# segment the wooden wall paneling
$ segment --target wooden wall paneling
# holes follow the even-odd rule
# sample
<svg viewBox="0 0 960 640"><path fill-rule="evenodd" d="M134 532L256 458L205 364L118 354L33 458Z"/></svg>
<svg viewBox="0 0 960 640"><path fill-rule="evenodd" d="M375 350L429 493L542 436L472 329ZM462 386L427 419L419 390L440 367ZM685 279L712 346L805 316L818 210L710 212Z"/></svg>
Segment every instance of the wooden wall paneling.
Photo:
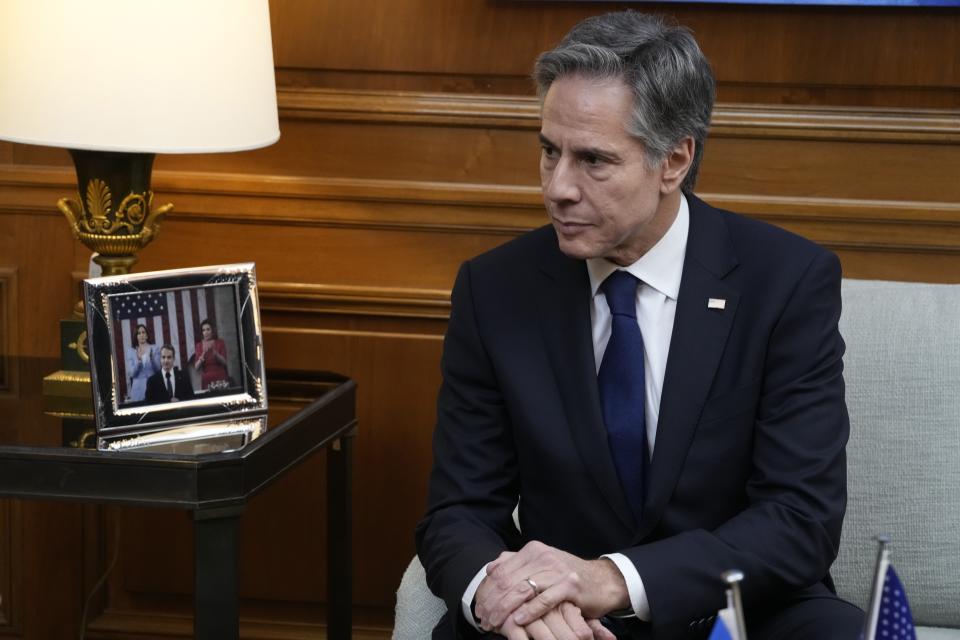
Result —
<svg viewBox="0 0 960 640"><path fill-rule="evenodd" d="M274 351L289 354L289 367L313 367L320 353L331 363L331 369L343 372L357 381L360 425L357 441L354 486L354 542L356 575L354 602L359 606L378 607L391 606L400 575L413 553L413 528L425 504L426 477L430 462L430 444L436 392L439 386L439 358L443 323L438 322L435 334L324 332L297 331L281 327L267 329L267 345ZM304 348L312 336L316 348Z"/></svg>
<svg viewBox="0 0 960 640"><path fill-rule="evenodd" d="M75 635L79 619L76 595L80 592L78 559L82 554L82 540L76 527L74 506L46 502L3 500L0 504L0 588L3 600L0 604L0 636L31 638L63 638ZM51 371L52 360L21 359L19 363L19 394L0 396L0 410L3 442L12 443L22 442L35 443L47 441L58 425L58 420L41 416L39 396L42 375ZM47 579L57 583L46 584Z"/></svg>
<svg viewBox="0 0 960 640"><path fill-rule="evenodd" d="M82 576L83 570L82 505L52 502L23 502L21 506L22 520L22 599L20 611L23 622L23 638L28 639L38 638L63 639L76 637L79 628L80 614L84 593Z"/></svg>
<svg viewBox="0 0 960 640"><path fill-rule="evenodd" d="M925 143L956 146L960 141L960 110L827 107L793 107L773 105L740 105L720 102L714 107L709 138L726 137L750 139L806 140L829 140L835 142L894 142L904 144Z"/></svg>
<svg viewBox="0 0 960 640"><path fill-rule="evenodd" d="M21 569L22 558L20 543L21 520L18 501L0 499L0 635L19 636L19 612L22 574ZM19 349L18 338L18 326L17 269L13 267L0 267L0 397L13 402L18 397L19 362L14 358ZM4 442L16 441L17 426L4 421L0 426L0 436Z"/></svg>
<svg viewBox="0 0 960 640"><path fill-rule="evenodd" d="M531 95L533 91L532 81L527 75L515 76L480 74L433 73L368 71L357 72L349 70L326 69L276 68L277 87L298 87L343 90L382 90L393 91L438 92L458 94Z"/></svg>
<svg viewBox="0 0 960 640"><path fill-rule="evenodd" d="M417 309L443 299L459 260L505 240L497 222L488 235L441 233L439 229L399 234L408 238L397 244L395 234L379 230L380 240L358 246L352 238L366 236L374 225L357 225L361 228L332 234L323 229L307 233L296 223L286 232L265 231L258 236L265 240L258 249L243 246L242 237L233 253L219 256L218 261L257 259L264 277L283 279L322 277L331 281L363 283L355 285L283 285L271 294L268 279L264 294L277 296L277 304L294 311L302 301L317 296L347 304L367 305L378 312L378 305L390 307L405 299L409 307L404 314L428 313ZM747 195L741 193L701 192L702 197L715 204L789 227L831 247L907 251L947 250L957 245L957 225L960 220L960 205L952 202ZM209 228L224 236L244 236L246 227L237 224L235 232L204 222L196 233L189 230L199 224L192 212L185 212L179 221L174 217L166 224L164 239L146 251L141 268L186 266L182 250L193 251L191 242L200 244ZM372 287L366 284L380 277L378 265L382 255L392 256L390 262L404 264L409 270L389 274L403 282L387 282ZM523 219L528 222L509 232L510 236L541 222L537 196L529 199ZM421 246L433 244L436 252L425 256L419 255ZM474 230L483 231L483 221L474 220ZM518 203L527 192L517 192ZM911 279L911 273L902 273L902 278ZM405 292L403 286L418 286ZM442 308L429 314L444 314ZM430 238L444 238L439 244ZM343 322L340 317L327 322ZM363 268L350 268L359 263Z"/></svg>
<svg viewBox="0 0 960 640"><path fill-rule="evenodd" d="M896 8L853 9L848 7L814 7L798 12L794 7L736 7L731 13L718 6L704 12L686 6L681 22L690 25L722 81L739 82L765 82L856 87L928 87L939 86L956 89L960 82L960 69L954 64L940 64L956 46L960 14L954 8L943 11L901 11Z"/></svg>
<svg viewBox="0 0 960 640"><path fill-rule="evenodd" d="M757 140L726 138L716 138L707 142L704 160L701 190L754 195L786 195L800 197L833 197L880 201L894 200L960 202L960 183L954 179L960 166L960 146L942 145L916 145L906 154L903 145L896 143L838 143L814 140L791 140L788 145L782 140L771 139Z"/></svg>
<svg viewBox="0 0 960 640"><path fill-rule="evenodd" d="M12 165L24 165L34 164L51 167L68 167L72 170L73 164L68 151L62 148L54 147L19 144L13 144ZM77 185L74 177L72 190L65 195L77 191Z"/></svg>
<svg viewBox="0 0 960 640"><path fill-rule="evenodd" d="M854 86L813 83L807 84L776 82L737 82L720 79L716 82L718 99L729 104L793 105L816 106L882 107L946 109L960 109L960 92L955 85L939 86ZM416 92L436 92L468 94L482 93L498 95L527 96L534 92L533 84L528 75L504 76L481 74L460 75L454 74L421 74L410 72L355 72L340 70L277 69L277 84L286 87L304 87L343 90L382 90Z"/></svg>
<svg viewBox="0 0 960 640"><path fill-rule="evenodd" d="M304 2L281 0L271 4L275 62L279 68L320 68L430 73L445 72L509 75L528 75L530 64L543 48L543 42L554 41L588 11L583 6L553 4L549 6L509 2L477 2L469 0L404 0L388 3L371 0L362 0L355 6L332 1Z"/></svg>
<svg viewBox="0 0 960 640"><path fill-rule="evenodd" d="M462 256L471 255L505 241L502 235L484 236L454 233L446 236L435 231L351 228L320 228L306 229L297 225L266 225L259 227L230 223L194 222L185 216L179 219L172 217L164 222L160 240L146 250L139 266L142 270L251 260L257 263L258 277L267 282L303 282L336 283L348 286L437 290L449 289ZM216 238L216 248L212 250L209 238ZM249 242L252 233L257 241Z"/></svg>
<svg viewBox="0 0 960 640"><path fill-rule="evenodd" d="M535 98L520 96L475 94L466 96L447 93L374 90L355 91L338 89L289 86L278 88L278 106L283 117L288 119L325 120L344 122L401 123L421 123L436 126L462 125L477 128L512 129L516 128L534 130L539 129L539 103Z"/></svg>
<svg viewBox="0 0 960 640"><path fill-rule="evenodd" d="M21 532L22 524L19 501L11 500L0 500L0 636L20 637L22 633L22 547Z"/></svg>
<svg viewBox="0 0 960 640"><path fill-rule="evenodd" d="M833 248L842 261L844 276L852 278L903 281L914 281L953 284L960 283L960 258L955 251L945 252L928 252L889 250L880 250L872 248L838 246Z"/></svg>
<svg viewBox="0 0 960 640"><path fill-rule="evenodd" d="M463 0L404 0L390 3L362 0L363 10L331 0L307 3L288 0L271 4L277 67L528 75L533 61L540 52L554 45L572 25L584 17L624 7L615 3L536 4ZM691 28L723 78L816 81L831 79L840 84L868 84L862 80L905 84L932 84L942 78L959 79L957 66L941 64L956 38L958 14L955 10L852 9L835 7L805 7L801 12L792 7L750 6L714 7L673 5L660 8ZM916 54L911 60L896 57L901 50ZM810 47L809 42L819 42L822 46ZM375 41L378 46L362 46Z"/></svg>
<svg viewBox="0 0 960 640"><path fill-rule="evenodd" d="M955 87L912 87L908 86L874 87L816 84L802 85L782 83L732 82L720 81L717 86L717 98L728 104L840 105L852 107L870 108L883 106L922 109L960 109L960 91Z"/></svg>
<svg viewBox="0 0 960 640"><path fill-rule="evenodd" d="M460 127L445 128L413 124L407 125L318 121L284 120L280 140L276 145L251 153L224 154L215 164L224 171L236 173L272 173L280 175L320 175L330 177L362 176L368 178L403 180L421 180L426 176L435 181L488 183L495 180L510 184L526 184L536 177L536 159L540 149L535 134L506 130L489 130L479 137L474 131ZM211 166L210 161L202 156L186 156L159 157L154 168L178 171L202 170ZM523 150L520 154L508 153L519 148Z"/></svg>
<svg viewBox="0 0 960 640"><path fill-rule="evenodd" d="M81 618L85 623L85 628L90 629L90 622L96 619L108 604L109 599L107 578L116 570L115 561L120 560L114 543L116 539L116 521L107 517L113 508L102 505L82 504L81 509L81 560L82 564L81 583Z"/></svg>
<svg viewBox="0 0 960 640"><path fill-rule="evenodd" d="M759 197L732 196L725 194L701 194L711 203L777 224L817 242L838 253L841 259L845 277L930 282L960 282L960 203L918 202L891 202L813 198Z"/></svg>
<svg viewBox="0 0 960 640"><path fill-rule="evenodd" d="M68 302L75 297L69 275L74 256L73 239L62 215L54 216L25 214L4 215L5 206L0 203L0 258L6 269L16 269L16 306L9 309L17 316L8 326L17 327L16 342L9 345L12 355L52 357L59 354L58 322L61 317L69 317L72 305ZM14 285L10 279L11 290Z"/></svg>
<svg viewBox="0 0 960 640"><path fill-rule="evenodd" d="M196 178L167 173L158 176L158 186L168 190L177 182L180 192L170 197L177 209L167 219L179 221L253 224L324 228L339 228L368 231L410 231L424 234L437 233L454 238L457 233L511 236L522 230L543 224L545 219L538 188L412 181L391 181L360 179L296 178L279 181L268 178L202 178L203 183L220 183L215 193L190 193L191 185L197 185ZM250 190L246 196L235 192L235 183L247 183ZM530 212L531 203L540 210Z"/></svg>
<svg viewBox="0 0 960 640"><path fill-rule="evenodd" d="M328 92L294 91L285 99L298 118L283 121L284 138L291 140L262 151L214 156L164 156L157 160L170 172L196 174L196 170L217 166L219 173L260 176L261 185L277 191L286 186L309 185L309 178L328 180L381 180L400 189L405 181L427 188L449 182L488 186L489 192L514 186L536 186L536 103L533 99L492 101L480 100L469 109L465 100L418 94L373 93L362 98L356 92L333 96ZM737 167L745 153L761 154L760 159L745 159L762 168L774 161L781 172L795 154L783 155L783 143L802 153L797 164L806 169L813 161L834 162L824 169L866 189L875 187L873 173L859 173L849 180L850 164L859 168L862 156L869 156L882 170L902 172L901 158L926 159L930 169L922 169L936 179L956 165L956 144L960 137L960 118L956 112L887 110L853 112L835 109L742 108L718 104L712 138L708 141L707 163L722 157L723 164ZM903 144L930 143L913 154L903 152ZM815 144L840 143L846 154L838 156L833 148ZM348 162L327 149L350 149ZM876 184L891 185L887 175L879 175ZM732 181L724 190L744 189ZM381 113L375 105L381 100L387 103ZM805 184L819 182L802 175ZM771 190L780 186L765 180Z"/></svg>
<svg viewBox="0 0 960 640"><path fill-rule="evenodd" d="M694 31L715 70L723 100L795 104L938 107L960 107L960 69L954 53L960 48L960 15L955 8L805 7L670 5L638 8L667 13ZM538 53L553 46L571 26L584 17L625 6L617 3L536 3L460 0L400 0L388 3L363 0L360 8L330 0L311 2L284 0L271 4L275 57L282 78L292 84L367 89L378 88L480 93L507 92L528 95L533 91L527 76Z"/></svg>
<svg viewBox="0 0 960 640"><path fill-rule="evenodd" d="M0 266L0 396L16 397L18 391L17 386L17 381L19 377L19 365L15 358L19 351L19 325L18 276L16 266Z"/></svg>

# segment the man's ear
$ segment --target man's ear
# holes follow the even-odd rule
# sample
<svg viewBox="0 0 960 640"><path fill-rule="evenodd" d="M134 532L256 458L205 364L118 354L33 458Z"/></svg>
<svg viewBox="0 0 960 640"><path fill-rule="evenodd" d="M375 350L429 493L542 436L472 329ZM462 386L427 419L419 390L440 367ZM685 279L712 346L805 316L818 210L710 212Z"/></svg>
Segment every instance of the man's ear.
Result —
<svg viewBox="0 0 960 640"><path fill-rule="evenodd" d="M678 190L691 167L695 150L695 141L690 135L680 141L667 155L663 162L663 172L661 184L661 191L664 195Z"/></svg>

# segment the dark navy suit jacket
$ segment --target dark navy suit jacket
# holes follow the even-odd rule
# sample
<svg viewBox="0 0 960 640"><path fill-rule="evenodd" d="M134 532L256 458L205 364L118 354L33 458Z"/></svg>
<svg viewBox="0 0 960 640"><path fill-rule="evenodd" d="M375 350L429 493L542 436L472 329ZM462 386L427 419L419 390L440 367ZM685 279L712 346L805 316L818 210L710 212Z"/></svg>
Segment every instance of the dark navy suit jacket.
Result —
<svg viewBox="0 0 960 640"><path fill-rule="evenodd" d="M618 482L601 417L590 323L590 287L585 263L562 255L551 227L543 227L463 264L452 293L452 313L444 346L428 510L415 535L431 588L454 613L470 579L501 552L535 539L586 558L619 551L631 559L642 577L650 603L654 637L677 637L693 622L725 605L720 573L733 568L743 570L746 608L757 611L831 584L828 572L837 552L846 500L845 446L849 429L842 376L843 342L838 331L841 272L837 256L785 230L714 208L689 195L690 228L663 388L643 520L635 523ZM464 622L449 614L434 637L453 637ZM519 498L520 535L510 517ZM725 300L724 309L708 308L710 298Z"/></svg>
<svg viewBox="0 0 960 640"><path fill-rule="evenodd" d="M166 388L163 369L148 377L145 395L145 401L152 403L160 403L169 402L171 398ZM188 400L194 398L194 393L188 374L175 366L173 369L173 375L175 387L175 396L179 400Z"/></svg>

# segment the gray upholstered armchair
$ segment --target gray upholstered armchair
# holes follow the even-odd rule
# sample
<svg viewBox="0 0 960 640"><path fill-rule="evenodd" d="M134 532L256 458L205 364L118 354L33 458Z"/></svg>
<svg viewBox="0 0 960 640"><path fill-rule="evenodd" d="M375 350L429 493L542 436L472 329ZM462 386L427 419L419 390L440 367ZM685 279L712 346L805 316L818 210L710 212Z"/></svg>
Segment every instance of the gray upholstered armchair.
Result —
<svg viewBox="0 0 960 640"><path fill-rule="evenodd" d="M881 532L892 537L891 559L905 587L915 621L919 640L960 638L960 286L874 281L844 280L841 331L847 343L845 374L852 435L848 446L848 506L839 555L832 571L841 594L865 607L877 550L871 538Z"/></svg>
<svg viewBox="0 0 960 640"><path fill-rule="evenodd" d="M847 347L844 367L852 435L848 447L849 503L838 559L832 570L840 594L865 608L877 551L872 537L881 532L892 538L892 561L906 587L920 640L960 640L960 286L876 281L845 280L843 284L843 312L840 325ZM444 603L429 593L420 561L415 557L405 573L398 594L394 640L424 640L444 611Z"/></svg>

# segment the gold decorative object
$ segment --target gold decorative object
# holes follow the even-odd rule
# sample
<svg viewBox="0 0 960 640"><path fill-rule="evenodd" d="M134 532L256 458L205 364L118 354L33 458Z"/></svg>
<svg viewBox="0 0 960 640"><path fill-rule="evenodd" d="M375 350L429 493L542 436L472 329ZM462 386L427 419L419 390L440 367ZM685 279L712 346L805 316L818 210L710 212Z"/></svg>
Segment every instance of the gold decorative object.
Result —
<svg viewBox="0 0 960 640"><path fill-rule="evenodd" d="M170 203L154 209L150 180L154 153L114 152L72 149L71 153L77 173L80 197L76 200L62 197L56 204L67 219L75 237L96 254L94 258L106 275L127 275L138 259L137 252L148 244L158 235L160 223L173 208ZM73 446L84 446L89 439L81 433L76 439L67 435L84 426L94 416L90 393L89 359L82 299L74 308L74 319L61 322L61 355L65 369L44 378L44 403L46 412L64 419L64 441Z"/></svg>
<svg viewBox="0 0 960 640"><path fill-rule="evenodd" d="M79 335L75 341L67 344L68 349L74 350L83 362L88 363L89 361L89 357L86 346L87 333L85 329Z"/></svg>
<svg viewBox="0 0 960 640"><path fill-rule="evenodd" d="M103 275L127 274L138 259L136 253L158 236L160 223L173 208L170 203L153 209L153 194L149 187L153 154L71 150L80 184L80 196L77 200L62 198L56 204L67 219L76 238L97 254L94 259L103 269Z"/></svg>
<svg viewBox="0 0 960 640"><path fill-rule="evenodd" d="M44 410L46 414L64 418L93 420L93 409L90 394L90 371L77 371L61 370L43 377L43 400Z"/></svg>

